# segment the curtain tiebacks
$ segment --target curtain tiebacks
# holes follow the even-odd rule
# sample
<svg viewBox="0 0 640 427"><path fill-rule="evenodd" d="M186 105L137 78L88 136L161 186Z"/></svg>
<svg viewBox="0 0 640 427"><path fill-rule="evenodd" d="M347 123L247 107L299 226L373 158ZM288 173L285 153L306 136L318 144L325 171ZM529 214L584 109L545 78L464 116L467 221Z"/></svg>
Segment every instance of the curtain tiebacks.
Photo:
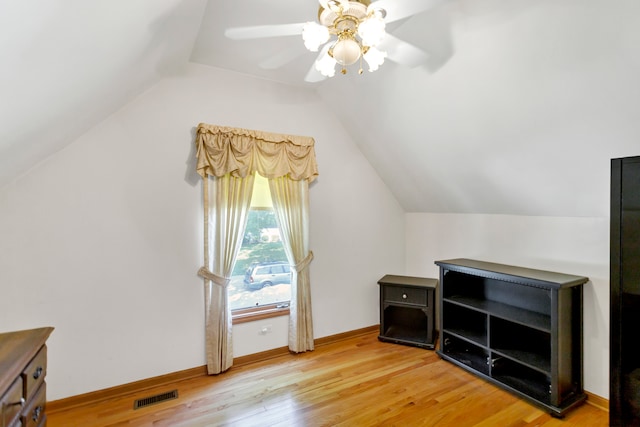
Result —
<svg viewBox="0 0 640 427"><path fill-rule="evenodd" d="M198 275L206 279L210 280L214 283L224 288L228 286L230 279L225 278L217 275L208 270L206 267L201 267L198 271Z"/></svg>
<svg viewBox="0 0 640 427"><path fill-rule="evenodd" d="M308 255L300 262L293 267L296 272L299 272L305 269L309 264L313 258L313 252L309 251Z"/></svg>

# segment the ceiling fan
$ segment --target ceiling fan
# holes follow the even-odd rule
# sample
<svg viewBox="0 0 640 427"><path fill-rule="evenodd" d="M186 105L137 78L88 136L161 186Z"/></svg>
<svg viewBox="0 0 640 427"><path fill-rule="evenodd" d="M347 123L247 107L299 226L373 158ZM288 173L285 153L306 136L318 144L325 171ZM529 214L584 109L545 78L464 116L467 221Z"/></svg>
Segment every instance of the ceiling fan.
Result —
<svg viewBox="0 0 640 427"><path fill-rule="evenodd" d="M342 74L346 74L348 66L359 63L358 73L362 74L363 60L367 63L371 72L376 70L387 59L406 66L413 67L426 62L428 55L422 50L411 44L393 36L385 31L386 24L403 19L430 9L443 0L379 0L372 2L368 0L319 0L318 22L295 23L276 25L265 25L229 28L224 32L229 39L240 40L285 36L302 35L305 47L310 51L319 53L305 77L306 82L316 82L334 76L336 65L340 66ZM276 68L293 59L294 52L283 52L260 64L265 68Z"/></svg>

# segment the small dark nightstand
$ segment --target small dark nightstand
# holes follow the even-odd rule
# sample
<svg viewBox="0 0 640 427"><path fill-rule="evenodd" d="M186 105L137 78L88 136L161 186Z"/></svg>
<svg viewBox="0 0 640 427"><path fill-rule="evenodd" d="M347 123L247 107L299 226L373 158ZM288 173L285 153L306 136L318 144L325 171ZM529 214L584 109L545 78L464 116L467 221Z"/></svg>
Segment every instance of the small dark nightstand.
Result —
<svg viewBox="0 0 640 427"><path fill-rule="evenodd" d="M429 349L434 349L436 336L435 325L435 291L438 283L438 279L391 275L386 275L378 281L380 288L380 334L377 338L382 341L414 346Z"/></svg>

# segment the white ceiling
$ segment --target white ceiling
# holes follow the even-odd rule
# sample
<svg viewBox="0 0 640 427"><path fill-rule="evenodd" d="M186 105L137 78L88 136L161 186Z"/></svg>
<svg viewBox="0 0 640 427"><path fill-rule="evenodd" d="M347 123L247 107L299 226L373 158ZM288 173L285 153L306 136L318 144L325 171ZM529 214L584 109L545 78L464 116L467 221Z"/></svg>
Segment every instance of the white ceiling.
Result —
<svg viewBox="0 0 640 427"><path fill-rule="evenodd" d="M36 0L0 1L0 186L74 140L162 78L188 61L197 33L205 4L205 0L138 0L132 1Z"/></svg>
<svg viewBox="0 0 640 427"><path fill-rule="evenodd" d="M640 24L640 1L628 0L443 0L425 12L389 25L388 32L426 51L430 59L414 69L387 62L375 73L339 75L312 85L303 80L316 55L305 51L299 36L233 41L224 37L225 27L294 23L316 19L317 0L236 0L228 2L209 0L64 1L23 0L0 3L0 187L77 138L165 76L178 72L187 61L224 68L317 91L339 118L347 131L408 212L443 212L570 216L607 216L609 160L613 157L640 155ZM285 67L270 71L259 66L264 60L290 54L292 59Z"/></svg>

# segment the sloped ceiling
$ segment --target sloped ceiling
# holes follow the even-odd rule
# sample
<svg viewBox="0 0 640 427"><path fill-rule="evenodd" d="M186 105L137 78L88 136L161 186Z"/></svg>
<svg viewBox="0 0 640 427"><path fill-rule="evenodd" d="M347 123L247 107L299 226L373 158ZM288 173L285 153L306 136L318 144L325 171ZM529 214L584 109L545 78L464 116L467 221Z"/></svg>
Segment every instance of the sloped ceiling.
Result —
<svg viewBox="0 0 640 427"><path fill-rule="evenodd" d="M177 71L188 61L227 69L318 91L407 212L437 212L569 216L608 216L609 159L640 154L640 24L640 1L624 0L443 0L424 12L389 26L390 33L424 50L430 58L414 69L387 62L376 73L350 73L310 85L303 80L316 55L305 51L299 36L233 41L224 37L225 27L295 23L316 18L317 0L236 0L229 2L198 0L141 0L134 2L49 2L44 0L0 3L0 85L2 101L0 105L0 186L70 142L166 75ZM290 58L286 66L272 70L259 66L271 58Z"/></svg>
<svg viewBox="0 0 640 427"><path fill-rule="evenodd" d="M188 61L199 27L206 1L201 0L67 1L27 0L0 2L0 187L68 144L150 87L164 76L177 71Z"/></svg>

